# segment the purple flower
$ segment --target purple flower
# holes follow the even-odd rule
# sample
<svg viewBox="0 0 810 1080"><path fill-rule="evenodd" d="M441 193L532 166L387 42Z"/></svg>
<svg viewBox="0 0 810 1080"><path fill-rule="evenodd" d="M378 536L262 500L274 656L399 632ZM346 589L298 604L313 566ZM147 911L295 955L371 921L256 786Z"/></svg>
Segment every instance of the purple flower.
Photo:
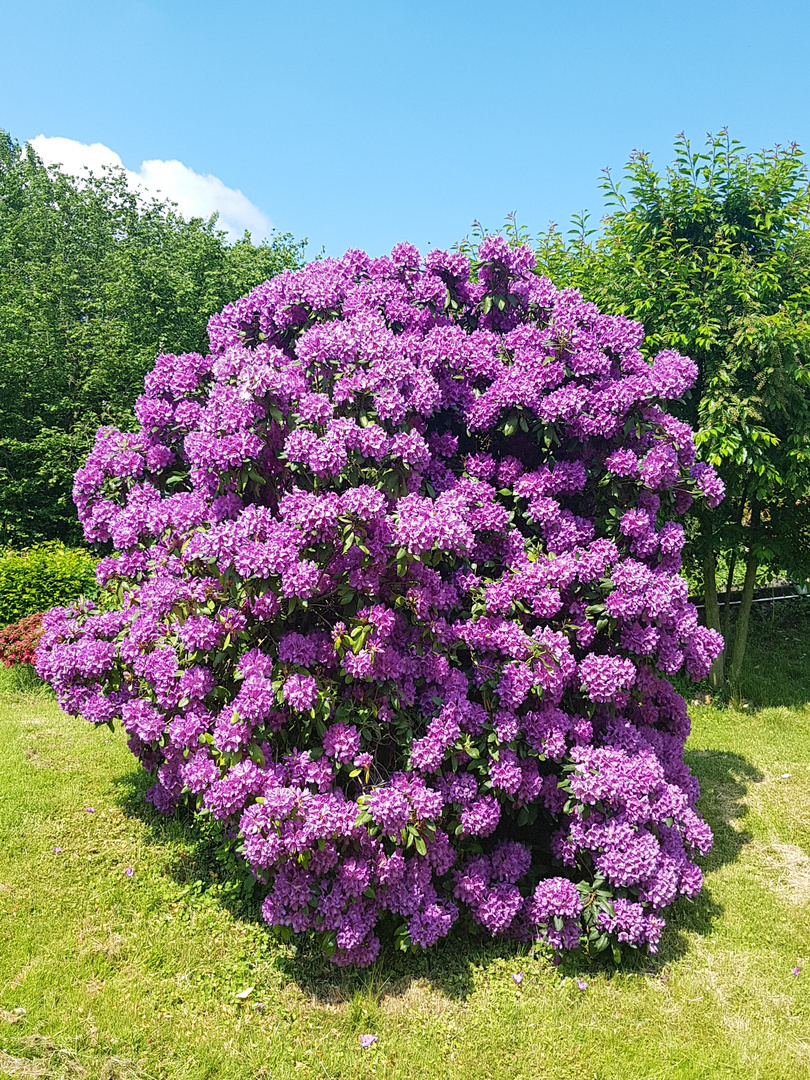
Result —
<svg viewBox="0 0 810 1080"><path fill-rule="evenodd" d="M544 880L536 888L533 899L532 916L535 922L542 922L558 917L578 918L583 909L583 902L579 891L573 883L567 879L558 877Z"/></svg>
<svg viewBox="0 0 810 1080"><path fill-rule="evenodd" d="M458 721L453 714L454 710L445 709L441 715L430 721L427 733L423 738L414 742L411 751L411 760L414 767L422 772L434 772L440 765L446 752L458 737L460 730Z"/></svg>
<svg viewBox="0 0 810 1080"><path fill-rule="evenodd" d="M378 1036L371 1034L364 1034L359 1036L359 1040L360 1044L363 1049L370 1049L378 1040Z"/></svg>
<svg viewBox="0 0 810 1080"><path fill-rule="evenodd" d="M360 735L355 725L347 725L343 723L338 723L331 726L324 735L323 739L324 753L338 762L351 762L358 756L360 747Z"/></svg>
<svg viewBox="0 0 810 1080"><path fill-rule="evenodd" d="M475 800L461 812L461 825L464 834L475 836L488 836L494 831L500 818L501 810L498 802L493 796L487 795Z"/></svg>
<svg viewBox="0 0 810 1080"><path fill-rule="evenodd" d="M408 930L413 942L421 947L426 948L434 944L441 938L446 936L458 915L458 909L456 905L448 901L427 903L422 910L415 912L408 922Z"/></svg>
<svg viewBox="0 0 810 1080"><path fill-rule="evenodd" d="M395 834L409 823L411 812L410 802L403 792L386 788L379 788L373 792L367 801L367 807L374 821L384 834Z"/></svg>
<svg viewBox="0 0 810 1080"><path fill-rule="evenodd" d="M302 676L297 674L289 677L284 686L282 693L285 701L296 711L303 712L310 710L317 700L318 690L315 680L309 676Z"/></svg>
<svg viewBox="0 0 810 1080"><path fill-rule="evenodd" d="M628 658L612 657L603 655L589 654L580 662L579 669L585 691L593 702L609 702L621 691L628 690L634 683L636 676L636 669L633 661Z"/></svg>

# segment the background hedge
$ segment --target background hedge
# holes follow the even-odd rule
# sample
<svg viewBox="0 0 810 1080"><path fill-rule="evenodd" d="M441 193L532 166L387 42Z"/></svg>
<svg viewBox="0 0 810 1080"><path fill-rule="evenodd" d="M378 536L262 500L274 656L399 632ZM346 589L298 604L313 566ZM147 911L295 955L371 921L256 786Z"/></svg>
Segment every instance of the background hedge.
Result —
<svg viewBox="0 0 810 1080"><path fill-rule="evenodd" d="M69 603L81 595L94 595L96 587L95 573L96 559L84 549L68 547L57 541L49 541L22 551L6 550L0 557L0 626L8 625L26 616L47 610L52 607Z"/></svg>

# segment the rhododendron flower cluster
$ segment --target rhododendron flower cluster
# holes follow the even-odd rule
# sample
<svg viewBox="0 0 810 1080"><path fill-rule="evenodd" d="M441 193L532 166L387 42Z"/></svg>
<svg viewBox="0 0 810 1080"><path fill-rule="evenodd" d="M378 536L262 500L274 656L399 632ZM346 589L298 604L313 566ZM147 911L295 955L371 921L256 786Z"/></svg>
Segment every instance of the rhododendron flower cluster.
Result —
<svg viewBox="0 0 810 1080"><path fill-rule="evenodd" d="M85 537L115 551L99 563L100 601L48 613L37 668L56 688L62 708L96 723L121 720L133 752L155 777L147 798L167 814L186 799L224 823L262 888L266 921L287 933L315 932L335 963L368 964L389 932L404 946L430 947L460 921L484 933L547 941L554 949L628 944L656 949L668 904L702 887L695 855L708 851L712 835L693 809L699 790L682 757L689 724L684 703L665 676L684 670L695 680L705 675L722 641L699 623L680 570L684 515L695 497L716 505L723 487L709 466L697 462L691 430L666 412L665 401L683 396L697 375L694 363L668 350L646 361L640 324L610 315L534 273L533 253L490 237L472 265L465 256L398 245L385 259L354 252L275 277L209 321L210 355L159 356L136 405L137 433L103 427L74 485Z"/></svg>

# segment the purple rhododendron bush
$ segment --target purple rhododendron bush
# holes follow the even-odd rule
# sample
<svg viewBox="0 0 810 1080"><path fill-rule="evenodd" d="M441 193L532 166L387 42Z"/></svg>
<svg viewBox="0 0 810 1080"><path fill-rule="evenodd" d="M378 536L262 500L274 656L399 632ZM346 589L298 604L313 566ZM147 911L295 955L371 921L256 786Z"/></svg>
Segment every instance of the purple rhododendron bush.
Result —
<svg viewBox="0 0 810 1080"><path fill-rule="evenodd" d="M666 675L704 676L721 646L719 635L700 626L680 570L684 515L695 497L716 505L723 487L709 466L697 463L692 432L661 404L684 394L697 376L694 363L670 351L645 361L640 324L608 315L533 273L533 253L490 237L472 267L465 256L399 245L384 259L353 251L276 277L210 320L211 355L160 356L136 405L137 434L102 428L74 490L87 541L113 545L98 567L99 599L47 614L37 670L56 687L62 708L98 724L121 718L133 752L156 779L147 796L165 814L187 800L222 822L262 888L264 918L285 933L314 931L335 963L369 964L379 952L381 933L425 949L459 923L487 934L544 940L553 948L657 947L667 905L702 888L695 856L711 847L711 831L693 810L699 787L683 761L688 712Z"/></svg>

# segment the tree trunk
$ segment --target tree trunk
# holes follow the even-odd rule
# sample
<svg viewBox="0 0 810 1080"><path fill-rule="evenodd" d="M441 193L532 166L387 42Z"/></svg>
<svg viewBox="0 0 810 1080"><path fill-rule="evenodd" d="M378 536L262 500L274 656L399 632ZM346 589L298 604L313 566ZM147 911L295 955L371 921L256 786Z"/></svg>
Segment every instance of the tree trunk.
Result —
<svg viewBox="0 0 810 1080"><path fill-rule="evenodd" d="M731 630L731 611L730 596L733 586L734 575L738 554L736 547L731 556L725 592L723 616L723 636L726 642L730 642ZM740 527L744 518L748 492L747 486L740 499L739 507L736 524Z"/></svg>
<svg viewBox="0 0 810 1080"><path fill-rule="evenodd" d="M755 533L758 528L760 519L760 507L758 502L753 502L751 514L751 536L746 557L746 569L739 611L736 624L729 671L729 682L735 696L739 696L739 686L743 662L746 648L749 622L755 586L758 563L753 551Z"/></svg>
<svg viewBox="0 0 810 1080"><path fill-rule="evenodd" d="M717 590L716 575L716 557L713 550L707 550L704 555L703 563L704 581L704 596L706 623L709 628L721 632L721 621ZM713 661L709 676L709 682L713 689L722 691L725 687L724 666L725 653L723 652Z"/></svg>
<svg viewBox="0 0 810 1080"><path fill-rule="evenodd" d="M730 639L731 625L731 608L730 597L733 585L734 572L736 567L737 555L736 549L731 555L724 599L723 622L723 636L726 641Z"/></svg>

